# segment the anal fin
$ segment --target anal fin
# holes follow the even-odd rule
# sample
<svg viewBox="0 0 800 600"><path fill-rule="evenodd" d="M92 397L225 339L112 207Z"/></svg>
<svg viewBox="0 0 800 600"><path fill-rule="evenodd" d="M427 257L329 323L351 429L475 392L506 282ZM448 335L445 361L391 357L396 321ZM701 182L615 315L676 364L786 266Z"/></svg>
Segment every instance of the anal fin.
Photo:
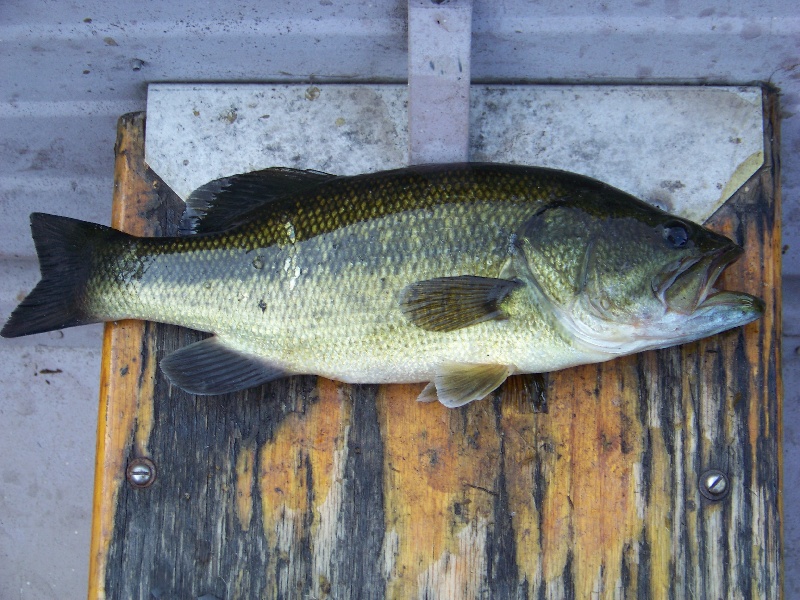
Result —
<svg viewBox="0 0 800 600"><path fill-rule="evenodd" d="M242 353L226 346L216 337L211 337L175 351L164 358L159 365L172 384L191 394L204 395L213 395L234 392L256 386L292 374L270 365L257 357Z"/></svg>

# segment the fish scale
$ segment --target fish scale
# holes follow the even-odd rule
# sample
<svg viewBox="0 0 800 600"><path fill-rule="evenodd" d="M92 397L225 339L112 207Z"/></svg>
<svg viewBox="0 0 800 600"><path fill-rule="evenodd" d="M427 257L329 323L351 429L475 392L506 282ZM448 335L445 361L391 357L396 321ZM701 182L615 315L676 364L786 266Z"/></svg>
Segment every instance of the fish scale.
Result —
<svg viewBox="0 0 800 600"><path fill-rule="evenodd" d="M259 355L280 356L279 365L290 372L317 372L347 380L418 381L432 377L434 366L447 356L473 363L498 354L508 363L519 344L500 337L488 343L481 327L443 335L417 328L402 315L397 302L400 290L419 279L467 274L496 277L508 256L509 237L518 224L537 209L538 204L522 197L526 178L507 173L492 188L476 177L464 181L458 170L383 177L376 185L367 176L343 179L298 198L281 201L266 215L235 232L171 239L137 240L137 251L146 274L140 279L127 278L124 286L104 289L91 311L122 319L122 315L183 325L222 336L239 350ZM285 230L287 221L293 225L296 240L292 244ZM263 258L264 269L253 268L253 253ZM473 231L486 232L477 237L468 234Z"/></svg>
<svg viewBox="0 0 800 600"><path fill-rule="evenodd" d="M566 172L510 165L465 164L417 167L345 178L276 168L219 180L199 189L189 201L198 234L169 238L138 238L108 229L43 214L32 219L44 280L12 317L2 334L16 335L84 322L137 318L176 324L216 334L211 340L183 348L161 364L175 384L197 393L232 391L289 373L313 373L353 383L434 381L440 401L455 407L497 387L509 373L536 373L609 358L649 347L660 347L751 320L760 314L757 299L741 294L724 298L711 310L700 305L710 293L710 265L734 254L736 244L701 227L672 217L600 182ZM56 261L69 262L58 253L79 245L83 256L68 268L74 293L61 314L44 315L38 307L57 292ZM696 299L702 326L674 316L650 283L680 281L682 303ZM684 227L689 247L669 247L668 227ZM44 242L45 233L70 238L59 242ZM25 312L36 317L26 329ZM616 311L612 320L604 317L605 309ZM669 271L685 264L685 273Z"/></svg>

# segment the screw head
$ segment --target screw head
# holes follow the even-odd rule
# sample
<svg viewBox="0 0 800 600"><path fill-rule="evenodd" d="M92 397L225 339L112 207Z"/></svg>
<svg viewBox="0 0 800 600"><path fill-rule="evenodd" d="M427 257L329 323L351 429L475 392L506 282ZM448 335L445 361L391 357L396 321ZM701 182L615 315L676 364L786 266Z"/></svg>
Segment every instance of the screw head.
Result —
<svg viewBox="0 0 800 600"><path fill-rule="evenodd" d="M706 498L715 501L720 500L726 497L730 490L727 476L719 470L708 470L700 477L699 486L699 492Z"/></svg>
<svg viewBox="0 0 800 600"><path fill-rule="evenodd" d="M126 471L126 476L129 483L136 488L146 488L153 484L156 478L156 471L154 463L149 459L141 457L131 460L128 465Z"/></svg>

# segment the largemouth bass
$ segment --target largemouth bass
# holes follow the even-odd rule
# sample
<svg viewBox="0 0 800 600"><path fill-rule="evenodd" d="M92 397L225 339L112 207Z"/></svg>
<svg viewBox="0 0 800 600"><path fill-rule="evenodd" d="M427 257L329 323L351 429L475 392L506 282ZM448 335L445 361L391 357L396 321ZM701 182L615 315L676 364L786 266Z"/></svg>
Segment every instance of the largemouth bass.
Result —
<svg viewBox="0 0 800 600"><path fill-rule="evenodd" d="M489 164L466 164L416 167L349 177L286 169L271 169L214 181L198 189L187 202L187 236L142 239L103 226L35 212L30 218L43 278L7 321L1 335L15 337L94 322L133 318L175 324L215 334L164 357L160 366L172 384L194 394L219 394L243 389L292 374L315 374L350 383L430 382L419 397L455 407L486 396L513 374L541 373L688 342L751 322L763 314L764 302L747 294L713 289L720 272L743 252L734 242L701 226L666 213L606 184L575 174L542 168Z"/></svg>

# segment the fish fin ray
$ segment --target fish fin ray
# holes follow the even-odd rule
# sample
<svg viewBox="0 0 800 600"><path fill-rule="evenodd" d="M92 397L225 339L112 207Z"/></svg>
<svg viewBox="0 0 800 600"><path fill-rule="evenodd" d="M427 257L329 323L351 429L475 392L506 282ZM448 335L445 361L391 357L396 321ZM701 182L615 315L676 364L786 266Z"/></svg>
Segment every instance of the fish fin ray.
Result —
<svg viewBox="0 0 800 600"><path fill-rule="evenodd" d="M430 381L417 397L417 401L425 403L433 402L437 400L437 396L435 383Z"/></svg>
<svg viewBox="0 0 800 600"><path fill-rule="evenodd" d="M218 337L212 337L176 350L162 359L160 365L162 370L172 384L191 394L204 395L215 395L244 390L291 374L258 358L227 347Z"/></svg>
<svg viewBox="0 0 800 600"><path fill-rule="evenodd" d="M317 171L282 168L270 168L262 170L217 179L208 183L193 191L186 202L187 208L180 225L180 232L185 235L190 234L221 232L236 226L245 221L250 212L263 208L279 199L311 188L337 176Z"/></svg>
<svg viewBox="0 0 800 600"><path fill-rule="evenodd" d="M490 320L501 320L507 318L506 313L499 307L503 300L515 289L522 285L520 281L464 275L460 276L436 278L417 282L409 285L401 292L400 305L403 312L408 319L417 326L430 331L445 332L452 331Z"/></svg>
<svg viewBox="0 0 800 600"><path fill-rule="evenodd" d="M503 387L502 401L511 405L520 413L548 413L546 390L546 384L543 373L531 373L529 374L515 374L508 377Z"/></svg>
<svg viewBox="0 0 800 600"><path fill-rule="evenodd" d="M4 338L16 337L98 322L104 319L87 311L86 304L87 289L92 273L92 256L97 248L118 239L125 238L126 234L105 226L60 216L34 212L30 217L31 229L39 260L41 279L34 288L13 312L0 333Z"/></svg>
<svg viewBox="0 0 800 600"><path fill-rule="evenodd" d="M506 365L488 364L470 364L449 362L443 364L439 369L434 379L436 394L440 403L449 408L456 408L485 397L499 387L513 371L512 367Z"/></svg>

